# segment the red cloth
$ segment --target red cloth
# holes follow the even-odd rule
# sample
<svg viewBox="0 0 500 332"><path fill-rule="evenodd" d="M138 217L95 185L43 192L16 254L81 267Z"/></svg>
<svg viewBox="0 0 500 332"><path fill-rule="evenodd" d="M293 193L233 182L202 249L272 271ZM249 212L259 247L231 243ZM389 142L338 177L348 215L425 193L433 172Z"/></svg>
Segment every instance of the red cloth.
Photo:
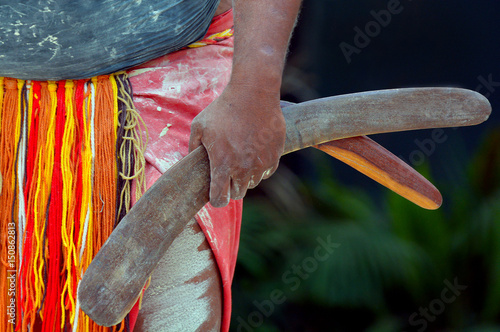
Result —
<svg viewBox="0 0 500 332"><path fill-rule="evenodd" d="M148 128L150 140L145 155L147 163L146 176L148 187L154 183L168 168L188 154L188 147L191 123L194 117L213 101L223 90L229 81L233 52L233 38L229 38L212 45L178 51L148 62L129 71L129 75L134 94L134 102ZM223 312L222 331L228 331L231 313L231 285L237 257L241 220L242 200L230 202L226 208L217 209L208 204L199 212L196 218L215 256L221 275L223 287ZM206 36L231 28L233 24L232 10L214 18ZM132 331L138 314L137 304L129 315Z"/></svg>

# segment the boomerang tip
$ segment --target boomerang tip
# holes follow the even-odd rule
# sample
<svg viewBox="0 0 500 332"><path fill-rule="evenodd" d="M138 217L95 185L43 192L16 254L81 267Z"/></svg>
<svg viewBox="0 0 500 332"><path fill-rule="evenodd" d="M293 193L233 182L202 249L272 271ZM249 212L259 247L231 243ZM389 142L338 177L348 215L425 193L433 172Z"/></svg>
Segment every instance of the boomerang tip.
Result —
<svg viewBox="0 0 500 332"><path fill-rule="evenodd" d="M469 90L463 89L459 89L464 97L464 104L467 107L477 115L477 122L473 124L479 124L487 120L492 112L492 108L490 103L488 99L483 95L476 91Z"/></svg>
<svg viewBox="0 0 500 332"><path fill-rule="evenodd" d="M403 197L407 199L417 205L425 209L430 210L435 210L441 207L443 201L442 196L439 190L432 185L431 191L427 195L423 195L419 192L410 193L406 196L400 194ZM395 190L395 192L399 194L399 192Z"/></svg>
<svg viewBox="0 0 500 332"><path fill-rule="evenodd" d="M394 192L421 207L428 210L437 210L442 204L442 195L435 186L416 171L390 152L366 136L360 136L341 140L331 141L314 147L338 159L381 184Z"/></svg>

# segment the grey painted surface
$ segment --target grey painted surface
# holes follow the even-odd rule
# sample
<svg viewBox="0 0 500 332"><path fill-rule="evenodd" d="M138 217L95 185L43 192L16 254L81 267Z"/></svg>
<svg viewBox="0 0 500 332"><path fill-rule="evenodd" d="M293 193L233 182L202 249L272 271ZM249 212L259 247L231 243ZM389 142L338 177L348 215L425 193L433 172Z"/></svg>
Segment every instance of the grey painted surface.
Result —
<svg viewBox="0 0 500 332"><path fill-rule="evenodd" d="M114 72L131 67L179 49L199 39L205 34L218 4L219 0L108 0L104 1L88 0L71 1L65 0L46 1L36 0L5 0L0 2L0 76L40 80L52 80L84 78Z"/></svg>

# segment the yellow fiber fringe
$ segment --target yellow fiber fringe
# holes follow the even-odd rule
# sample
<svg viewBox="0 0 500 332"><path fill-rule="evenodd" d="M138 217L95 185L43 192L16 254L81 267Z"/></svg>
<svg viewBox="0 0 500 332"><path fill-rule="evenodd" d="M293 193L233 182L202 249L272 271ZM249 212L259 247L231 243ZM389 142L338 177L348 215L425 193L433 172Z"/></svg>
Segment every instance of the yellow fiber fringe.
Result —
<svg viewBox="0 0 500 332"><path fill-rule="evenodd" d="M89 80L50 82L25 81L0 77L0 316L0 332L23 331L111 331L96 324L78 308L77 291L80 280L95 255L124 215L130 210L133 195L137 200L146 190L144 153L147 139L142 134L145 126L133 104L130 84L124 72L116 74L96 77ZM124 321L110 330L123 331L126 325Z"/></svg>

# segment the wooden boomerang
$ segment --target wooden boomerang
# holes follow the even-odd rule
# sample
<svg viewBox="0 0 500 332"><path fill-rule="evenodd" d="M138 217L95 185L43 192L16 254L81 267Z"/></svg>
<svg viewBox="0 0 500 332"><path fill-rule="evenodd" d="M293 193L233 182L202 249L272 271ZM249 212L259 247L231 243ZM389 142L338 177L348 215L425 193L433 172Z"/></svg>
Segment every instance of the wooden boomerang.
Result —
<svg viewBox="0 0 500 332"><path fill-rule="evenodd" d="M314 146L314 147L347 164L367 176L378 182L403 197L423 208L431 210L439 208L442 203L442 197L439 191L424 177L404 162L380 145L366 136L359 136L329 142Z"/></svg>
<svg viewBox="0 0 500 332"><path fill-rule="evenodd" d="M210 169L208 156L204 147L198 147L163 174L125 216L97 254L85 273L78 289L78 298L81 308L97 323L104 326L111 326L120 322L132 308L144 285L168 247L200 209L209 201ZM324 98L289 106L283 109L287 127L284 153L289 153L303 148L345 138L387 132L443 127L453 127L479 124L487 119L491 111L489 101L477 92L453 88L417 88L374 91Z"/></svg>
<svg viewBox="0 0 500 332"><path fill-rule="evenodd" d="M419 173L389 151L365 135L354 137L336 140L313 146L314 147L345 163L403 197L423 208L431 210L439 208L442 203L442 196L435 186ZM281 101L281 108L295 104L294 103Z"/></svg>

